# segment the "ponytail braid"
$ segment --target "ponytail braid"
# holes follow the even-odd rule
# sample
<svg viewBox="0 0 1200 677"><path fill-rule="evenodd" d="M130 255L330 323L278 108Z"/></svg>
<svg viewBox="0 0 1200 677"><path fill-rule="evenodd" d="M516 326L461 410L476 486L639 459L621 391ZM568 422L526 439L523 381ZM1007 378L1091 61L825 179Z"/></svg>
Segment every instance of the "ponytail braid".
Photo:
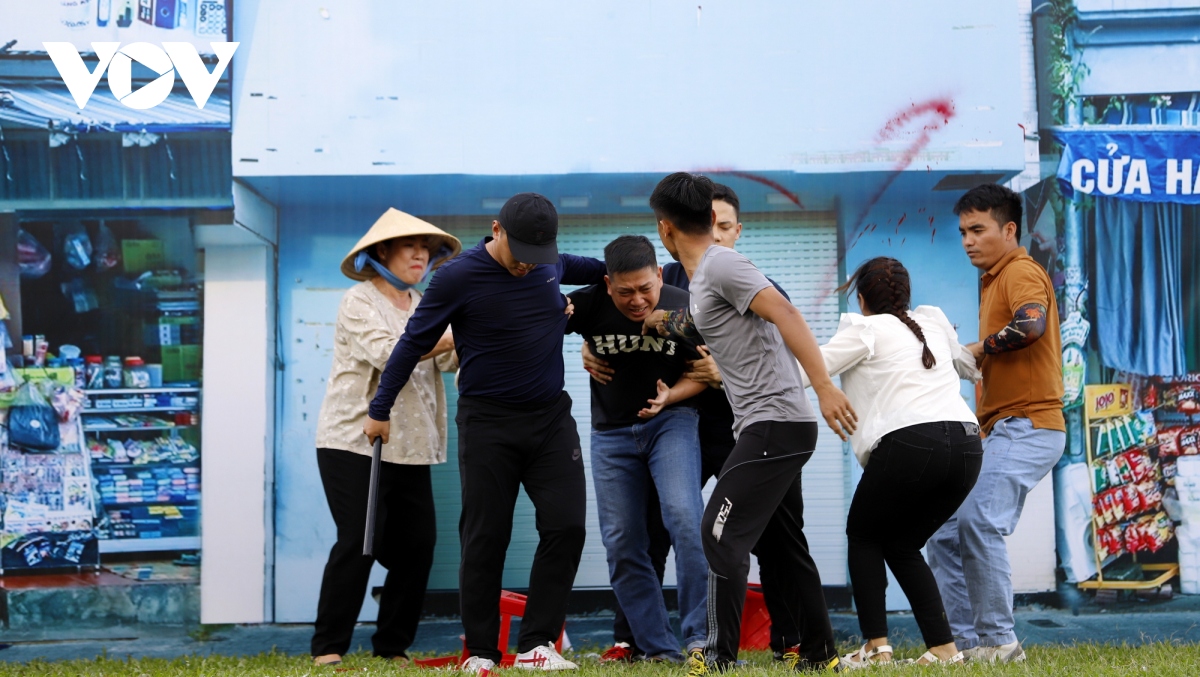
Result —
<svg viewBox="0 0 1200 677"><path fill-rule="evenodd" d="M907 326L922 343L922 363L925 369L931 369L937 363L919 324L907 313L911 294L908 272L899 261L886 257L879 257L863 264L842 288L848 288L853 285L863 296L872 312L894 316Z"/></svg>
<svg viewBox="0 0 1200 677"><path fill-rule="evenodd" d="M907 326L917 337L923 345L922 362L924 368L930 369L936 364L936 360L928 345L922 329L916 321L905 310L898 313L891 313Z"/></svg>

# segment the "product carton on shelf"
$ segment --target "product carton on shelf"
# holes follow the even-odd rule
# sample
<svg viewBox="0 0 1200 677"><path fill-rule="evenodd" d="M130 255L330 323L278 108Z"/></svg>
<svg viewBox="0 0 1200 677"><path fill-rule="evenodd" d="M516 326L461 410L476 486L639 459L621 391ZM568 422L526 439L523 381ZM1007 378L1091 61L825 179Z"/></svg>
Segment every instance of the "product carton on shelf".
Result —
<svg viewBox="0 0 1200 677"><path fill-rule="evenodd" d="M197 381L200 377L201 346L195 345L162 346L162 378L165 383Z"/></svg>
<svg viewBox="0 0 1200 677"><path fill-rule="evenodd" d="M162 241L154 239L125 239L121 241L124 268L126 273L140 273L163 268L165 264L165 257Z"/></svg>

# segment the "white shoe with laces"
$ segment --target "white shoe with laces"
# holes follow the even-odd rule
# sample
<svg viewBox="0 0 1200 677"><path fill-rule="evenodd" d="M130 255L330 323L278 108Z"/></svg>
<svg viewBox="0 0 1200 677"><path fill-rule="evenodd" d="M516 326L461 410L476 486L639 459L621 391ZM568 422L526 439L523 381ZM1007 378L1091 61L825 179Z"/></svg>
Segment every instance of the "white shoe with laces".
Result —
<svg viewBox="0 0 1200 677"><path fill-rule="evenodd" d="M964 656L971 662L984 663L1011 663L1022 662L1026 660L1026 655L1019 641L998 646L979 646L963 652Z"/></svg>
<svg viewBox="0 0 1200 677"><path fill-rule="evenodd" d="M476 656L471 656L464 662L460 668L461 672L469 674L475 677L489 677L496 667L494 661L484 658Z"/></svg>
<svg viewBox="0 0 1200 677"><path fill-rule="evenodd" d="M514 667L523 669L551 671L566 670L574 670L578 668L576 664L562 657L555 649L553 645L548 644L539 646L527 652L519 653L514 661Z"/></svg>

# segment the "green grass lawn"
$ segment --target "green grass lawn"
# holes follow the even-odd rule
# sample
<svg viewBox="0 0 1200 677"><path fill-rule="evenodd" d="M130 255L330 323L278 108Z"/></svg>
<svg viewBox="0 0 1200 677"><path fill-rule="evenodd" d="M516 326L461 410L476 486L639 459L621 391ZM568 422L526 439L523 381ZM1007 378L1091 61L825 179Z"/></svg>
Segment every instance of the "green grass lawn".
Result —
<svg viewBox="0 0 1200 677"><path fill-rule="evenodd" d="M236 676L257 677L309 677L363 674L418 676L432 677L449 673L398 667L365 654L353 654L339 667L314 668L307 657L270 653L251 657L192 657L172 659L100 659L91 661L37 662L26 664L0 663L0 677L194 677ZM854 673L864 675L964 674L985 676L1036 675L1105 677L1111 675L1200 676L1200 645L1179 645L1161 643L1137 647L1082 645L1067 647L1033 647L1028 650L1029 660L1022 665L976 665L956 667L881 666ZM636 677L681 677L686 673L682 667L647 664L602 667L592 658L583 657L584 652L568 652L568 656L580 663L579 677L598 677L603 674ZM737 674L758 675L787 675L788 671L764 653L742 655L750 664L737 670ZM917 657L919 649L899 650L899 657Z"/></svg>

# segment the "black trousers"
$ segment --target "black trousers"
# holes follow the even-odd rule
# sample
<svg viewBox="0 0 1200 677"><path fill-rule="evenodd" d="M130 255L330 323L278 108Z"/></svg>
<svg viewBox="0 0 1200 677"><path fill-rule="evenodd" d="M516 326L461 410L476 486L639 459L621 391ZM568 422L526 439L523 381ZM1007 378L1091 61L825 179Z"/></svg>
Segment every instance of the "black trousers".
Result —
<svg viewBox="0 0 1200 677"><path fill-rule="evenodd" d="M866 639L888 637L885 600L887 581L885 562L904 591L927 646L949 644L953 638L937 583L920 551L928 539L953 515L975 485L982 464L983 450L977 425L958 422L942 422L913 425L885 435L870 456L851 503L847 523L849 571L862 635Z"/></svg>
<svg viewBox="0 0 1200 677"><path fill-rule="evenodd" d="M517 651L526 652L537 646L555 642L565 622L567 600L574 581L585 539L586 485L578 433L571 412L571 398L564 392L558 400L539 407L517 408L493 400L460 397L458 402L459 460L462 489L460 589L460 605L468 653L499 662L499 602L505 558L512 532L513 510L522 484L535 507L536 527L540 537L531 568L525 614L520 625Z"/></svg>
<svg viewBox="0 0 1200 677"><path fill-rule="evenodd" d="M377 561L387 569L372 645L374 654L382 657L403 656L413 642L421 613L434 553L437 528L429 465L381 464L374 558L362 556L371 461L370 457L342 450L317 449L317 461L323 487L337 530L337 540L331 549L322 579L311 649L312 655L347 654L367 589L372 564Z"/></svg>
<svg viewBox="0 0 1200 677"><path fill-rule="evenodd" d="M743 430L719 477L702 522L703 544L710 568L709 599L708 658L720 664L730 664L737 658L750 552L757 545L760 566L791 579L789 587L779 591L779 620L800 629L800 655L809 661L825 662L837 654L820 578L803 533L803 504L800 479L801 469L814 452L817 434L817 423L765 422L751 424Z"/></svg>
<svg viewBox="0 0 1200 677"><path fill-rule="evenodd" d="M796 588L797 579L778 567L778 560L769 555L765 563L760 556L761 546L759 542L751 551L759 560L759 572L764 601L771 619L770 646L775 653L782 653L800 643L800 629L790 617L784 599L794 598L800 593ZM666 560L671 547L670 535L663 524L656 491L651 484L649 491L647 522L650 538L650 557L661 584L663 579ZM718 476L733 451L734 440L731 432L727 439L701 438L701 487L711 478ZM640 653L625 615L618 603L614 621L614 641L628 643L635 654Z"/></svg>

